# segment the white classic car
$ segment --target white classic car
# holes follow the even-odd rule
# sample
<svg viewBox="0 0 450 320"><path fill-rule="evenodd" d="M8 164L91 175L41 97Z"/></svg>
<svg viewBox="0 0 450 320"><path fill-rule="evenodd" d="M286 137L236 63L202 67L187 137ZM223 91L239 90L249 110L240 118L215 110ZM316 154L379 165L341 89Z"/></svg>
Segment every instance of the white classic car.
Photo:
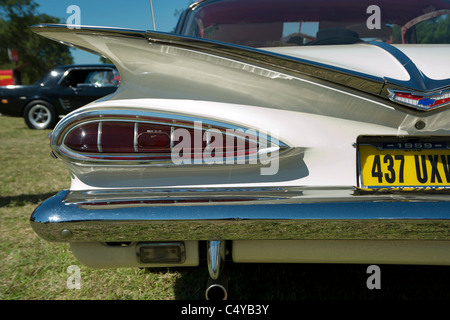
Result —
<svg viewBox="0 0 450 320"><path fill-rule="evenodd" d="M206 298L227 298L222 270L225 259L237 263L346 263L450 265L450 44L428 44L437 41L449 43L449 33L440 38L438 26L449 23L450 3L444 0L384 1L377 7L369 1L240 0L206 1L196 2L182 14L175 33L92 27L70 29L63 25L37 25L33 30L46 37L108 57L118 68L121 78L120 87L115 93L76 110L62 119L51 133L50 144L53 155L63 161L70 171L72 185L41 204L31 216L31 226L45 240L69 242L73 253L82 264L95 268L124 267L197 266L205 252L211 282L207 289Z"/></svg>

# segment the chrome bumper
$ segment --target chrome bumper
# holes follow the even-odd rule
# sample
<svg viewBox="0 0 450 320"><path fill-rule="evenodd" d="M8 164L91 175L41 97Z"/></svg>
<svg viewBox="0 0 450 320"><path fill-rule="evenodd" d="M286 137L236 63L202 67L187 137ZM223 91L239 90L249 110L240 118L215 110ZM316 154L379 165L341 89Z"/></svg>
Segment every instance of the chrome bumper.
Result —
<svg viewBox="0 0 450 320"><path fill-rule="evenodd" d="M353 188L292 188L163 189L139 190L62 191L37 207L30 219L33 230L41 237L49 241L77 242L94 241L106 242L139 241L220 240L364 240L450 240L450 196L448 192L380 194L367 194Z"/></svg>

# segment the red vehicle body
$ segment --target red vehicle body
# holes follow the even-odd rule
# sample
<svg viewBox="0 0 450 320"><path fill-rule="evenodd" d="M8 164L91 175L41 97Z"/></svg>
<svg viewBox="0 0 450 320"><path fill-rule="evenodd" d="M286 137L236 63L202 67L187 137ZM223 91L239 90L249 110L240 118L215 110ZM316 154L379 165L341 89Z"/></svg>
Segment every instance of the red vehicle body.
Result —
<svg viewBox="0 0 450 320"><path fill-rule="evenodd" d="M15 83L14 81L13 70L0 70L0 86L14 85Z"/></svg>

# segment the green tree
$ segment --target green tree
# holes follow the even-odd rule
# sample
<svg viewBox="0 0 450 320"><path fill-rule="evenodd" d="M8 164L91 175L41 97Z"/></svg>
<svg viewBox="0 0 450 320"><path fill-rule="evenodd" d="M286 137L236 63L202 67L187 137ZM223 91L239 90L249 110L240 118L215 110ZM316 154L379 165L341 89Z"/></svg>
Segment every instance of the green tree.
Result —
<svg viewBox="0 0 450 320"><path fill-rule="evenodd" d="M0 69L10 69L11 65L8 54L8 48L13 49L18 51L19 61L14 63L13 67L16 71L20 71L22 82L24 84L29 84L36 81L54 67L58 65L73 63L73 58L69 47L66 46L38 35L31 31L30 26L41 23L63 23L58 18L37 12L38 5L32 0L0 0Z"/></svg>
<svg viewBox="0 0 450 320"><path fill-rule="evenodd" d="M446 14L423 22L417 25L416 28L417 38L419 43L425 43L446 44L450 43L450 15Z"/></svg>

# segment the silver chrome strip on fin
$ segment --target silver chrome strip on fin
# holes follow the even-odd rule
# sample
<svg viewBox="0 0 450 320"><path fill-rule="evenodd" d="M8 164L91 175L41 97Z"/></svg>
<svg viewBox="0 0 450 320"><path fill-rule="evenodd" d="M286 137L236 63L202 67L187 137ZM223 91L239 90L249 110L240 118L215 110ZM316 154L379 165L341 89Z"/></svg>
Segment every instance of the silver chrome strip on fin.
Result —
<svg viewBox="0 0 450 320"><path fill-rule="evenodd" d="M384 83L384 79L375 76L333 66L304 59L297 58L253 48L211 40L169 33L150 31L97 27L81 27L75 30L68 29L66 25L50 24L39 24L31 27L33 31L46 37L89 52L100 50L91 43L80 41L78 37L74 38L71 33L122 38L127 38L137 40L144 40L150 43L192 50L225 58L248 63L291 75L314 78L332 82L339 85L343 85L377 95L381 93ZM108 57L109 52L97 52Z"/></svg>
<svg viewBox="0 0 450 320"><path fill-rule="evenodd" d="M146 37L149 42L155 44L179 47L238 61L262 67L279 72L300 77L309 77L323 80L346 86L373 94L379 95L382 91L384 83L384 79L379 77L327 64L314 61L249 47L212 40L181 35L176 35L159 32L146 31Z"/></svg>
<svg viewBox="0 0 450 320"><path fill-rule="evenodd" d="M397 89L428 92L450 87L450 79L436 80L427 78L402 51L391 45L385 43L373 41L368 44L377 46L388 52L401 63L411 77L410 81L403 81L395 79L378 77L363 73L326 64L304 59L218 41L161 32L113 28L95 27L84 27L74 30L68 29L66 25L49 24L32 25L32 30L37 33L49 38L89 52L101 50L90 43L84 42L77 43L79 39L72 37L72 33L100 36L117 37L148 41L149 43L181 48L243 62L303 78L308 77L327 81L376 95L388 99L389 94L387 89ZM106 56L110 52L98 52Z"/></svg>

